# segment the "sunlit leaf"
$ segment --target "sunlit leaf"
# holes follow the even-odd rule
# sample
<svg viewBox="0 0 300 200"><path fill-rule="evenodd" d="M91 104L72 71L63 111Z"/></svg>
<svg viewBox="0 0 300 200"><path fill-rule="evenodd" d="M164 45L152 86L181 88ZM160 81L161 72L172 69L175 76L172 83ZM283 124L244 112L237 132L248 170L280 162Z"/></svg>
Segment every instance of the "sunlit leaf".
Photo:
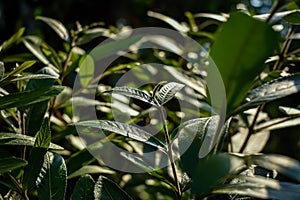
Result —
<svg viewBox="0 0 300 200"><path fill-rule="evenodd" d="M89 55L87 55L82 58L79 65L80 66L79 75L80 79L80 83L81 83L83 87L87 87L94 76L95 64L93 58Z"/></svg>
<svg viewBox="0 0 300 200"><path fill-rule="evenodd" d="M88 174L114 174L115 172L109 169L104 168L96 165L86 165L69 175L68 174L68 179L69 179L81 176Z"/></svg>
<svg viewBox="0 0 300 200"><path fill-rule="evenodd" d="M133 139L147 144L158 148L164 147L164 144L158 139L153 136L149 133L143 130L132 125L130 125L118 122L105 120L93 120L89 121L85 121L79 122L74 125L79 126L84 126L94 128L102 129L110 131Z"/></svg>
<svg viewBox="0 0 300 200"><path fill-rule="evenodd" d="M69 40L70 42L70 37L68 32L64 25L59 21L54 19L42 16L37 16L36 19L39 20L43 21L44 22L50 26L62 39L68 42Z"/></svg>
<svg viewBox="0 0 300 200"><path fill-rule="evenodd" d="M189 31L189 28L180 24L180 23L173 19L169 17L159 13L151 11L148 11L148 16L156 18L165 22L170 25L175 29L178 31L185 33Z"/></svg>
<svg viewBox="0 0 300 200"><path fill-rule="evenodd" d="M6 109L16 107L26 106L39 102L47 100L58 94L63 90L63 86L54 86L50 87L44 87L31 91L27 91L15 93L7 95L0 97L0 109Z"/></svg>
<svg viewBox="0 0 300 200"><path fill-rule="evenodd" d="M159 105L163 105L172 99L176 94L178 92L184 87L184 85L179 83L174 82L170 82L162 86L159 90L155 95L155 98L159 104Z"/></svg>
<svg viewBox="0 0 300 200"><path fill-rule="evenodd" d="M278 45L277 43L278 35L271 27L268 23L262 22L240 12L232 14L228 20L228 21L221 25L214 44L212 46L210 55L218 68L222 77L225 86L227 99L227 112L229 113L242 102L251 86L252 81L262 72L265 60L274 52Z"/></svg>
<svg viewBox="0 0 300 200"><path fill-rule="evenodd" d="M97 181L95 185L94 192L94 199L97 200L112 200L116 199L125 200L131 200L132 198L123 190L115 183L107 178L103 176L100 176Z"/></svg>
<svg viewBox="0 0 300 200"><path fill-rule="evenodd" d="M53 199L62 200L65 198L65 194L67 181L66 182L67 176L67 171L65 163L63 158L59 155L55 153L47 152L42 169L37 180L37 187L38 195L39 199L50 200L55 200Z"/></svg>
<svg viewBox="0 0 300 200"><path fill-rule="evenodd" d="M76 42L77 45L82 45L90 42L98 37L105 35L108 35L109 31L108 29L102 28L92 28L94 29L89 29L85 31L84 32L82 36L78 38L78 40Z"/></svg>
<svg viewBox="0 0 300 200"><path fill-rule="evenodd" d="M272 81L262 85L252 90L248 95L246 99L247 102L245 104L238 108L239 112L241 110L245 110L252 107L278 99L289 95L294 94L300 91L300 74L295 74L293 75L276 79Z"/></svg>
<svg viewBox="0 0 300 200"><path fill-rule="evenodd" d="M19 29L17 33L16 33L6 41L0 46L0 52L5 50L9 48L17 42L23 34L25 30L25 28L23 27Z"/></svg>
<svg viewBox="0 0 300 200"><path fill-rule="evenodd" d="M295 10L297 11L294 11L283 17L283 19L289 23L289 24L298 25L300 24L300 12L299 10Z"/></svg>
<svg viewBox="0 0 300 200"><path fill-rule="evenodd" d="M2 133L1 131L0 136L0 146L3 145L19 145L30 146L34 146L35 140L35 138L30 136L20 134L12 133ZM55 144L51 143L49 148L52 149L62 150L63 149L62 147Z"/></svg>
<svg viewBox="0 0 300 200"><path fill-rule="evenodd" d="M145 92L139 89L127 87L115 87L110 91L106 91L114 94L114 93L137 99L153 105L156 105L152 97Z"/></svg>

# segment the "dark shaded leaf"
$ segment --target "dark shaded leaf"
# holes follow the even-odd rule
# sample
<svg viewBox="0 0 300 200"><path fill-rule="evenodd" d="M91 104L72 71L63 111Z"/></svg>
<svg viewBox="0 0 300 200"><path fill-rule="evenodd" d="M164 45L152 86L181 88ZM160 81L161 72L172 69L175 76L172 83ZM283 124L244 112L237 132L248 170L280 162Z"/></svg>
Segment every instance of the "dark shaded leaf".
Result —
<svg viewBox="0 0 300 200"><path fill-rule="evenodd" d="M19 145L30 146L34 146L35 140L35 138L30 136L20 134L12 133L0 133L0 146L3 145ZM64 149L62 147L55 144L51 143L49 148L52 149L60 150Z"/></svg>
<svg viewBox="0 0 300 200"><path fill-rule="evenodd" d="M47 100L58 94L63 90L63 86L52 86L50 87L43 87L35 90L29 91L20 92L7 95L0 97L0 109L6 109L15 107L19 107L26 106L39 102Z"/></svg>
<svg viewBox="0 0 300 200"><path fill-rule="evenodd" d="M4 63L2 62L0 62L0 80L3 78L5 71Z"/></svg>
<svg viewBox="0 0 300 200"><path fill-rule="evenodd" d="M95 185L94 192L94 199L97 200L113 200L117 199L122 200L130 200L132 199L125 191L120 188L117 184L103 176L100 176L97 181Z"/></svg>
<svg viewBox="0 0 300 200"><path fill-rule="evenodd" d="M217 35L216 40L211 49L211 53L210 54L214 62L217 66L221 75L225 86L227 99L227 108L229 115L233 109L239 105L244 99L251 86L251 84L254 79L263 69L264 62L274 51L278 46L277 42L278 40L278 35L269 24L255 19L243 13L239 12L231 15L227 22L222 24Z"/></svg>
<svg viewBox="0 0 300 200"><path fill-rule="evenodd" d="M125 87L116 87L111 90L106 92L114 93L126 96L127 97L134 98L142 101L156 106L156 104L151 96L146 93L143 91L135 88Z"/></svg>
<svg viewBox="0 0 300 200"><path fill-rule="evenodd" d="M37 16L36 19L39 20L40 20L44 22L50 26L59 36L60 37L67 42L70 41L70 37L68 32L64 25L59 21L54 19L42 16Z"/></svg>
<svg viewBox="0 0 300 200"><path fill-rule="evenodd" d="M38 195L39 199L48 200L63 200L65 199L65 195L67 180L67 171L65 163L63 158L59 155L55 153L48 152L45 156L44 163L38 178L37 181L37 187Z"/></svg>
<svg viewBox="0 0 300 200"><path fill-rule="evenodd" d="M178 92L184 87L184 85L179 83L174 82L170 82L162 86L157 93L156 95L155 93L155 99L158 101L159 105L163 105L173 98L176 94Z"/></svg>
<svg viewBox="0 0 300 200"><path fill-rule="evenodd" d="M89 29L86 31L84 31L84 33L81 37L80 36L76 42L77 45L82 45L90 42L98 37L105 35L110 31L108 29L100 28L92 28L94 29Z"/></svg>
<svg viewBox="0 0 300 200"><path fill-rule="evenodd" d="M23 160L19 158L13 157L6 157L4 158L0 158L0 174L1 174L11 171L11 170L19 168L24 166L27 165L27 161Z"/></svg>
<svg viewBox="0 0 300 200"><path fill-rule="evenodd" d="M149 133L141 129L134 126L118 122L105 120L90 120L92 121L87 121L79 122L74 125L79 126L83 126L90 127L107 130L116 133L133 139L147 144L158 148L164 147L164 145L161 141L154 137Z"/></svg>
<svg viewBox="0 0 300 200"><path fill-rule="evenodd" d="M86 175L82 177L81 177L77 182L73 191L71 198L71 200L92 200L94 197L94 192L93 194L95 182L91 176L90 175Z"/></svg>

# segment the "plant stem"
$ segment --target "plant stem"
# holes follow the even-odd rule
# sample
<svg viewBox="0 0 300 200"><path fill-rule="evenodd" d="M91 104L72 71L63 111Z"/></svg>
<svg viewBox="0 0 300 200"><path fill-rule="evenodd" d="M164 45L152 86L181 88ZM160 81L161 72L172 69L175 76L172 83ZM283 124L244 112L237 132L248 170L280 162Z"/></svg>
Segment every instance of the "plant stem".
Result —
<svg viewBox="0 0 300 200"><path fill-rule="evenodd" d="M179 199L181 199L182 193L176 169L176 165L175 164L172 150L171 141L168 130L167 126L166 119L164 112L164 110L162 106L159 106L159 110L161 119L163 124L164 133L167 144L167 151L168 155L171 165L172 171L174 178L175 185L177 189L178 200Z"/></svg>
<svg viewBox="0 0 300 200"><path fill-rule="evenodd" d="M248 133L246 138L239 152L239 153L243 153L243 152L245 149L248 143L250 138L254 132L255 132L254 127L258 118L260 111L263 109L264 105L263 103L262 105L261 105L258 107L252 122L249 128L248 129Z"/></svg>

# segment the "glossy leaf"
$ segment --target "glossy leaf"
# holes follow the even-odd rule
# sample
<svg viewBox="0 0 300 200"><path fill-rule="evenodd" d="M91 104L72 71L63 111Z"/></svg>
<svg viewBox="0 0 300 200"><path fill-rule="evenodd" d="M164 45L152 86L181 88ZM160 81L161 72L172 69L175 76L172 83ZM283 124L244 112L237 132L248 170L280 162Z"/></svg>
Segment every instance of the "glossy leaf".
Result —
<svg viewBox="0 0 300 200"><path fill-rule="evenodd" d="M245 158L252 163L261 167L271 170L275 170L283 175L284 175L299 182L300 184L300 162L294 159L281 155L276 155L272 154L270 155L249 155L249 156Z"/></svg>
<svg viewBox="0 0 300 200"><path fill-rule="evenodd" d="M295 10L297 11L294 11L283 17L283 19L289 23L290 24L296 25L300 25L300 12L299 10Z"/></svg>
<svg viewBox="0 0 300 200"><path fill-rule="evenodd" d="M220 28L216 38L216 40L211 49L210 55L217 66L220 72L225 86L227 98L227 109L229 113L242 102L251 86L251 84L254 79L263 69L264 62L274 51L277 47L277 42L278 34L273 30L269 24L255 19L243 13L233 13L230 17Z"/></svg>
<svg viewBox="0 0 300 200"><path fill-rule="evenodd" d="M39 20L40 20L44 22L50 26L59 36L60 37L67 42L70 41L70 37L68 32L64 25L59 21L54 19L42 16L37 16L36 19Z"/></svg>
<svg viewBox="0 0 300 200"><path fill-rule="evenodd" d="M91 176L89 175L84 175L86 176L81 177L77 182L73 191L71 198L71 200L90 200L94 198L94 188L95 182Z"/></svg>
<svg viewBox="0 0 300 200"><path fill-rule="evenodd" d="M0 135L0 146L3 145L15 145L34 146L35 140L35 138L30 136L20 134L12 133L5 133L1 132ZM61 150L63 149L62 147L55 144L51 143L49 147L51 149Z"/></svg>
<svg viewBox="0 0 300 200"><path fill-rule="evenodd" d="M66 182L67 176L67 171L65 163L63 158L59 155L55 153L48 152L45 156L44 163L38 178L37 183L37 187L38 195L39 199L48 200L63 200L65 199L65 195L67 180Z"/></svg>
<svg viewBox="0 0 300 200"><path fill-rule="evenodd" d="M27 91L15 93L7 95L0 97L0 109L6 109L15 107L19 107L26 106L39 102L47 100L57 95L63 90L63 86L53 86L51 87L44 87L31 91Z"/></svg>
<svg viewBox="0 0 300 200"><path fill-rule="evenodd" d="M24 166L27 165L27 161L23 160L19 158L13 157L6 157L4 158L0 158L0 174L1 174L11 171L11 170L19 168Z"/></svg>
<svg viewBox="0 0 300 200"><path fill-rule="evenodd" d="M78 38L78 40L76 42L77 45L82 45L88 43L92 41L98 37L105 35L107 35L109 31L108 29L100 28L92 28L94 29L89 29L85 31L84 32L82 36Z"/></svg>
<svg viewBox="0 0 300 200"><path fill-rule="evenodd" d="M219 194L237 194L245 196L258 198L263 199L275 199L279 200L294 199L299 199L299 194L300 186L292 183L284 182L280 182L276 180L264 178L265 177L254 177L240 176L237 178L241 181L236 184L225 184L214 190L212 193Z"/></svg>
<svg viewBox="0 0 300 200"><path fill-rule="evenodd" d="M179 83L174 82L170 82L162 86L157 93L156 95L155 93L155 98L159 104L159 105L163 105L172 99L176 94L178 92L184 87L184 85Z"/></svg>
<svg viewBox="0 0 300 200"><path fill-rule="evenodd" d="M127 87L116 87L111 90L106 92L114 93L126 96L127 97L134 98L150 104L155 105L156 105L152 97L145 92L139 89Z"/></svg>
<svg viewBox="0 0 300 200"><path fill-rule="evenodd" d="M89 55L87 55L82 58L79 65L80 66L79 75L80 79L80 83L81 83L83 87L87 87L94 76L95 64L93 58Z"/></svg>
<svg viewBox="0 0 300 200"><path fill-rule="evenodd" d="M160 148L164 147L164 144L159 140L154 137L149 133L141 129L134 126L118 122L105 120L100 120L98 121L94 120L90 120L92 121L87 121L79 122L74 125L79 126L83 126L101 129L107 130L133 139L147 144L155 147Z"/></svg>
<svg viewBox="0 0 300 200"><path fill-rule="evenodd" d="M294 94L300 91L300 74L295 74L290 76L277 79L262 85L252 90L248 95L246 99L247 102L245 104L238 108L238 110L245 110L252 107L278 99L289 95Z"/></svg>
<svg viewBox="0 0 300 200"><path fill-rule="evenodd" d="M103 176L100 176L97 181L95 185L94 192L94 199L97 200L112 200L116 199L123 200L130 200L132 199L125 191L120 188L117 184Z"/></svg>

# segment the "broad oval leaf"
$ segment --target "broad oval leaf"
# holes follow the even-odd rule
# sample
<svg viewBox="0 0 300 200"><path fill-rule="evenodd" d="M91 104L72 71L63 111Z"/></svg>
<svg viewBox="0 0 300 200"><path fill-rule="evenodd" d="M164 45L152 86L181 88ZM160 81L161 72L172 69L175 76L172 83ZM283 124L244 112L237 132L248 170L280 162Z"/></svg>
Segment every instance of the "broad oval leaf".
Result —
<svg viewBox="0 0 300 200"><path fill-rule="evenodd" d="M59 155L55 153L47 152L47 153L44 158L44 163L38 178L37 181L37 187L38 195L39 199L48 200L63 200L65 199L65 195L67 180L67 169L63 158Z"/></svg>
<svg viewBox="0 0 300 200"><path fill-rule="evenodd" d="M116 133L133 139L161 149L161 148L165 146L161 141L153 136L149 133L143 130L132 125L130 125L123 123L113 121L103 120L91 120L89 121L85 121L76 123L75 125L78 126L83 126L90 127L107 130Z"/></svg>
<svg viewBox="0 0 300 200"><path fill-rule="evenodd" d="M0 135L0 146L3 145L19 145L30 146L34 146L35 140L35 138L30 136L20 134L12 133L5 133L1 132ZM52 149L61 150L64 148L60 146L52 143L51 142L49 148Z"/></svg>
<svg viewBox="0 0 300 200"><path fill-rule="evenodd" d="M0 174L1 174L11 171L11 170L19 168L24 166L27 165L27 161L23 160L19 158L13 157L6 157L4 158L0 158Z"/></svg>
<svg viewBox="0 0 300 200"><path fill-rule="evenodd" d="M39 20L43 21L44 22L50 26L61 38L67 42L71 41L70 40L70 38L69 33L65 27L60 21L50 18L42 16L37 16L36 19Z"/></svg>
<svg viewBox="0 0 300 200"><path fill-rule="evenodd" d="M278 33L276 33L268 23L257 20L252 17L240 12L231 15L227 22L226 22L220 26L220 30L217 35L216 40L211 49L210 55L218 68L222 77L226 91L227 101L227 109L229 116L234 108L238 106L242 103L247 93L251 86L251 84L257 75L262 72L265 60L270 56L278 46Z"/></svg>
<svg viewBox="0 0 300 200"><path fill-rule="evenodd" d="M71 197L71 200L92 200L94 197L94 188L95 182L91 176L90 175L86 175L82 177L77 181Z"/></svg>
<svg viewBox="0 0 300 200"><path fill-rule="evenodd" d="M115 183L107 178L103 176L100 176L97 181L95 185L94 192L94 199L97 200L113 200L117 199L122 200L131 200L132 198L123 190Z"/></svg>
<svg viewBox="0 0 300 200"><path fill-rule="evenodd" d="M154 94L155 96L155 98L159 104L159 105L163 105L172 99L176 94L178 92L184 87L184 85L179 83L174 82L170 82L162 86L157 93L158 94Z"/></svg>
<svg viewBox="0 0 300 200"><path fill-rule="evenodd" d="M300 91L300 74L295 74L290 76L279 78L267 83L260 86L252 90L248 95L246 99L247 103L246 103L238 108L239 111L248 109L249 108L281 98L289 95L294 94Z"/></svg>
<svg viewBox="0 0 300 200"><path fill-rule="evenodd" d="M21 92L11 94L0 97L0 109L6 109L16 107L21 107L30 105L35 103L44 101L49 99L57 95L63 90L63 86L53 86L49 87L42 87L35 90L33 90Z"/></svg>
<svg viewBox="0 0 300 200"><path fill-rule="evenodd" d="M112 91L107 91L107 92L119 94L124 96L137 99L142 101L156 106L156 104L151 96L146 93L143 91L139 89L127 87L116 87L111 90Z"/></svg>

